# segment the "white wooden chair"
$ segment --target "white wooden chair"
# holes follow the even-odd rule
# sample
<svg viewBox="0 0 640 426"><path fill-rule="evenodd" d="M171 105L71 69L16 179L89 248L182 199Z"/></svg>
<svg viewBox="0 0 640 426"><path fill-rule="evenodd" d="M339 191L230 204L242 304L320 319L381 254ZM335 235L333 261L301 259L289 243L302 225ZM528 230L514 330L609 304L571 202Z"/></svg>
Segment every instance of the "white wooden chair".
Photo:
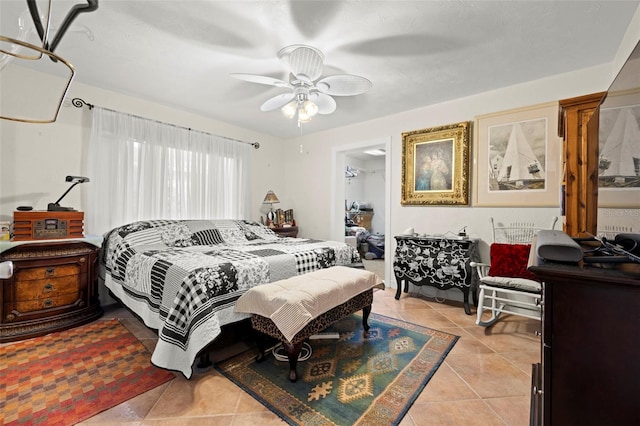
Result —
<svg viewBox="0 0 640 426"><path fill-rule="evenodd" d="M491 218L493 234L493 242L490 248L490 264L474 262L470 264L476 267L480 280L476 324L486 327L493 325L499 318L502 313L512 314L534 319L540 319L541 284L536 280L534 275L527 270L527 266L532 239L541 228L535 226L531 223L512 223L508 225L497 223ZM483 314L486 310L491 312L491 317L487 320L483 320ZM550 229L554 229L558 218L554 216Z"/></svg>

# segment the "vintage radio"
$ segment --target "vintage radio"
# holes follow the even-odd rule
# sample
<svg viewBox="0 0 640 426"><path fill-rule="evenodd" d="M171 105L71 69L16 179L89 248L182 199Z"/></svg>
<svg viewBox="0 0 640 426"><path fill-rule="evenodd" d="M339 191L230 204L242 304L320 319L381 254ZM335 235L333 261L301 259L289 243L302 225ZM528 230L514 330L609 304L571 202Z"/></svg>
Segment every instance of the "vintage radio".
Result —
<svg viewBox="0 0 640 426"><path fill-rule="evenodd" d="M84 238L84 212L76 211L15 211L13 216L14 220L13 225L13 241L57 239L78 238Z"/></svg>

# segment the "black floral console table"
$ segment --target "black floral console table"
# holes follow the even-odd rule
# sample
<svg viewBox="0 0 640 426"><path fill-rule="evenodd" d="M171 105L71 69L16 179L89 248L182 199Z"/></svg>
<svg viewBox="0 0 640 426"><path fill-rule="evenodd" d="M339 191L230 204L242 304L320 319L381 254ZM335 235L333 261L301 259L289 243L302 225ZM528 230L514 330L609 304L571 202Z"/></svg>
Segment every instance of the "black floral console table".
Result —
<svg viewBox="0 0 640 426"><path fill-rule="evenodd" d="M455 287L461 290L464 296L464 307L466 314L470 315L469 300L469 294L471 290L474 303L477 303L477 296L475 292L477 285L477 275L474 268L470 267L470 262L479 260L477 239L466 239L462 240L434 237L395 236L397 244L394 259L394 269L397 285L396 299L400 298L402 285L404 281L404 293L408 292L409 283L419 286L426 285L444 290Z"/></svg>

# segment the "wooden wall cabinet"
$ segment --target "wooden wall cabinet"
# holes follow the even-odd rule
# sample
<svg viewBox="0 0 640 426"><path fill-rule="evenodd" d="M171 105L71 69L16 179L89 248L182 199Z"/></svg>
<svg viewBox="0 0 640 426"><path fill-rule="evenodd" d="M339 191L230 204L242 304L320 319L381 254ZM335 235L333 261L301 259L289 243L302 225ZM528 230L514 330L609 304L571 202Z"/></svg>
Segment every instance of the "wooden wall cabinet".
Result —
<svg viewBox="0 0 640 426"><path fill-rule="evenodd" d="M43 335L51 332L63 330L95 320L102 315L98 293L98 258L99 248L92 244L81 241L67 241L63 242L41 242L16 245L0 253L0 261L12 261L14 266L13 276L8 279L0 280L0 342L14 341Z"/></svg>
<svg viewBox="0 0 640 426"><path fill-rule="evenodd" d="M563 148L564 172L563 182L565 218L563 228L564 232L573 237L584 236L588 234L597 235L598 153L597 124L593 135L593 128L588 131L588 125L591 118L604 96L605 92L591 94L559 101L559 136L564 139Z"/></svg>

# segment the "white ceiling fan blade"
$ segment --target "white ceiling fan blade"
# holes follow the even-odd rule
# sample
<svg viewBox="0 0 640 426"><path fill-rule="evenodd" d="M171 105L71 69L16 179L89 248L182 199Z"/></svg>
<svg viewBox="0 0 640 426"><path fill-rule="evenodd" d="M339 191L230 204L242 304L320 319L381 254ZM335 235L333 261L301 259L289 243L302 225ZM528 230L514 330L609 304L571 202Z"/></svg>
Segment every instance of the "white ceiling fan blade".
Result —
<svg viewBox="0 0 640 426"><path fill-rule="evenodd" d="M372 83L367 78L355 75L344 74L325 77L316 83L316 88L321 92L329 95L340 96L350 96L362 94L372 88Z"/></svg>
<svg viewBox="0 0 640 426"><path fill-rule="evenodd" d="M284 94L277 95L269 99L263 103L260 109L265 112L280 108L295 99L295 93L286 93Z"/></svg>
<svg viewBox="0 0 640 426"><path fill-rule="evenodd" d="M330 96L326 94L317 92L314 92L309 94L309 99L313 102L318 106L318 113L323 114L329 114L333 113L336 109L336 101Z"/></svg>
<svg viewBox="0 0 640 426"><path fill-rule="evenodd" d="M279 51L278 56L289 68L294 76L298 79L305 77L312 81L316 80L322 75L324 56L318 49L304 45L292 45L284 48Z"/></svg>
<svg viewBox="0 0 640 426"><path fill-rule="evenodd" d="M240 73L231 73L230 76L237 79L250 82L274 86L279 87L291 87L288 83L282 80L266 76L257 75Z"/></svg>

